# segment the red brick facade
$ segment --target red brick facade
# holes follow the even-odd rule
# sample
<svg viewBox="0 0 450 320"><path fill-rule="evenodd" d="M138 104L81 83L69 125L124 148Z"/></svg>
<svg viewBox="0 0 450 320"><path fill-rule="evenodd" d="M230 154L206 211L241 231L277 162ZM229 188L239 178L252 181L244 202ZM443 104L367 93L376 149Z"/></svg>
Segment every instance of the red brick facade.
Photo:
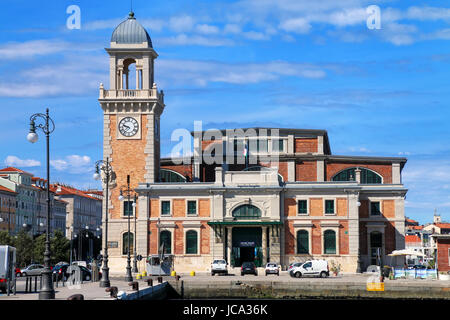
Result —
<svg viewBox="0 0 450 320"><path fill-rule="evenodd" d="M298 153L317 153L318 151L318 139L316 138L296 138L295 141L295 152Z"/></svg>
<svg viewBox="0 0 450 320"><path fill-rule="evenodd" d="M446 272L450 271L450 256L449 258L450 251L449 253L450 247L450 239L446 239L440 238L442 239L437 239L437 245L438 267L439 271L443 271Z"/></svg>
<svg viewBox="0 0 450 320"><path fill-rule="evenodd" d="M315 161L302 161L304 162L296 163L295 166L295 181L302 181L306 182L311 181L317 181L317 162Z"/></svg>

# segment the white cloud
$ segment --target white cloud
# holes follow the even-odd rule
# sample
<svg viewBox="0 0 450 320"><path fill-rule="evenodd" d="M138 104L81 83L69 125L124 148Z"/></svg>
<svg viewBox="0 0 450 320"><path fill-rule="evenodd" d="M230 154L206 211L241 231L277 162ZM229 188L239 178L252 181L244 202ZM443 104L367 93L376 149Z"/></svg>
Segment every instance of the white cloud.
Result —
<svg viewBox="0 0 450 320"><path fill-rule="evenodd" d="M224 31L225 33L236 34L240 33L242 29L241 28L238 24L226 24L224 28Z"/></svg>
<svg viewBox="0 0 450 320"><path fill-rule="evenodd" d="M404 17L408 19L421 20L433 20L431 21L441 20L450 21L450 8L428 7L429 6L422 7L414 6L408 8Z"/></svg>
<svg viewBox="0 0 450 320"><path fill-rule="evenodd" d="M53 168L58 171L64 171L68 173L75 173L73 174L86 173L91 172L93 168L92 169L91 159L89 156L71 155L61 159L51 160L50 163Z"/></svg>
<svg viewBox="0 0 450 320"><path fill-rule="evenodd" d="M4 59L19 59L52 54L59 53L65 51L69 49L70 44L61 41L41 40L32 40L34 41L20 42L11 42L0 46L0 56Z"/></svg>
<svg viewBox="0 0 450 320"><path fill-rule="evenodd" d="M37 167L41 166L41 165L40 161L29 159L24 160L19 158L15 156L10 155L8 156L7 156L4 162L6 166L19 167L17 168L24 167Z"/></svg>
<svg viewBox="0 0 450 320"><path fill-rule="evenodd" d="M242 84L257 83L276 80L283 76L318 79L326 76L326 71L322 68L313 64L293 63L281 61L276 61L261 63L248 63L232 64L220 62L208 61L182 60L163 60L159 62L160 73L165 75L164 81L186 85L197 85L204 86L209 83L220 82L234 84Z"/></svg>
<svg viewBox="0 0 450 320"><path fill-rule="evenodd" d="M192 30L194 26L194 20L191 16L185 15L181 16L171 17L169 21L169 28L174 31L177 32L188 32Z"/></svg>
<svg viewBox="0 0 450 320"><path fill-rule="evenodd" d="M100 81L108 79L108 61L104 57L88 56L79 55L75 56L67 57L68 61L61 64L42 65L23 70L18 70L12 77L11 74L0 74L0 96L7 97L38 97L63 95L79 95L88 92L93 92L98 89Z"/></svg>
<svg viewBox="0 0 450 320"><path fill-rule="evenodd" d="M218 27L216 26L205 24L200 24L196 26L196 31L203 34L209 35L214 34L218 34L220 31Z"/></svg>
<svg viewBox="0 0 450 320"><path fill-rule="evenodd" d="M292 19L289 19L280 23L279 28L285 31L292 32L300 34L305 34L309 32L311 28L309 21L304 18L296 18Z"/></svg>
<svg viewBox="0 0 450 320"><path fill-rule="evenodd" d="M230 46L234 45L234 41L224 38L210 38L202 36L194 35L179 34L175 36L158 38L155 42L157 41L159 45L178 46L196 45L213 47L224 46Z"/></svg>

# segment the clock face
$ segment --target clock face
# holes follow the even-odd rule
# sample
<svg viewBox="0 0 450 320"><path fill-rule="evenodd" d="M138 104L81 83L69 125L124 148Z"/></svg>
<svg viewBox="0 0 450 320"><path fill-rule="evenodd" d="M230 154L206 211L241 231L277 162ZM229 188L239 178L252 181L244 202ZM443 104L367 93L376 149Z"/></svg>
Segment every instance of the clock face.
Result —
<svg viewBox="0 0 450 320"><path fill-rule="evenodd" d="M139 124L135 118L130 117L126 117L121 120L119 124L119 130L122 135L126 137L130 137L135 136L139 129Z"/></svg>

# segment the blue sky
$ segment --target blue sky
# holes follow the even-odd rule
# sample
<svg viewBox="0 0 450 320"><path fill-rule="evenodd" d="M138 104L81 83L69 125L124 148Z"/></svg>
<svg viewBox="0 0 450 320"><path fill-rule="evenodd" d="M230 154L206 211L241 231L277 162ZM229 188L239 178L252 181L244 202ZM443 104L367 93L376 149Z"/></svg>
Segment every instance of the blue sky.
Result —
<svg viewBox="0 0 450 320"><path fill-rule="evenodd" d="M194 120L202 120L204 128L263 126L322 129L328 130L333 155L398 156L409 158L402 176L407 189L406 215L423 223L431 220L435 207L444 219L450 220L450 131L449 127L450 7L446 1L280 0L196 1L156 1L134 0L133 6L137 19L147 28L159 57L156 62L156 82L165 92L166 109L162 118L162 155L168 155L175 143L170 141L172 131L178 128L193 129ZM2 0L2 15L0 21L0 90L1 111L0 161L4 165L12 165L45 177L45 144L42 134L39 143L32 145L25 140L31 114L49 109L57 127L51 138L52 181L66 182L81 188L99 187L91 178L95 161L102 158L102 112L97 100L99 83L109 88L107 47L114 28L128 16L131 1L70 0L48 1ZM75 4L81 8L81 30L70 30L66 28L67 7ZM381 8L381 29L370 30L366 23L368 16L366 9L371 4Z"/></svg>

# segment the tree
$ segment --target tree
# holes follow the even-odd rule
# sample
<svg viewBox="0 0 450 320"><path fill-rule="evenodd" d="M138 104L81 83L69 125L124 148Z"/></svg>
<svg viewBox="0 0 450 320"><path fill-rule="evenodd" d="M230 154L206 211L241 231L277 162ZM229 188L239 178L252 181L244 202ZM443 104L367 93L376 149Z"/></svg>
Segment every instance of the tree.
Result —
<svg viewBox="0 0 450 320"><path fill-rule="evenodd" d="M0 245L3 245L14 246L14 241L13 237L10 236L7 231L0 231Z"/></svg>
<svg viewBox="0 0 450 320"><path fill-rule="evenodd" d="M14 240L14 246L16 249L16 261L18 266L24 267L28 265L28 264L32 262L33 252L32 247L33 249L33 240L25 230L18 231L19 232Z"/></svg>
<svg viewBox="0 0 450 320"><path fill-rule="evenodd" d="M35 262L42 264L44 263L44 256L45 248L46 234L44 233L35 238L33 242L33 255L35 259Z"/></svg>
<svg viewBox="0 0 450 320"><path fill-rule="evenodd" d="M56 230L51 240L51 252L52 256L51 258L53 263L55 264L61 261L69 261L70 240L68 240L60 230Z"/></svg>

